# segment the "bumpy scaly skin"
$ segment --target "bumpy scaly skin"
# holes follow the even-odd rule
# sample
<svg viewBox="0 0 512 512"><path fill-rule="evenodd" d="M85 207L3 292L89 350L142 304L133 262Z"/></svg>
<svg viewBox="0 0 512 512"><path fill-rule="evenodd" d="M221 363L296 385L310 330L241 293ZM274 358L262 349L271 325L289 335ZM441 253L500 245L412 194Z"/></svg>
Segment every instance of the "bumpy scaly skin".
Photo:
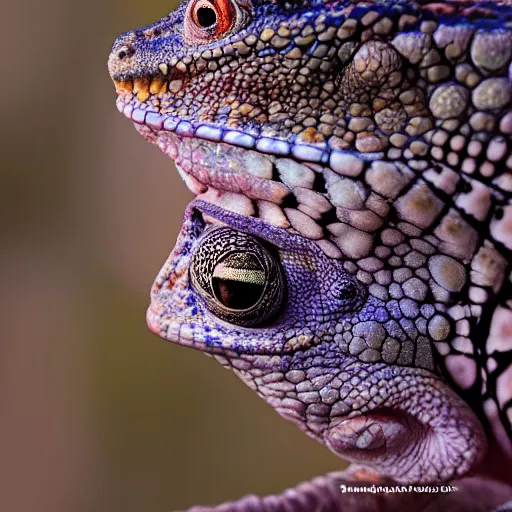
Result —
<svg viewBox="0 0 512 512"><path fill-rule="evenodd" d="M174 160L183 179L200 200L188 209L177 246L155 284L148 318L151 328L167 339L214 353L285 417L344 457L373 467L399 481L444 481L467 472L486 452L481 420L510 454L512 410L512 287L510 270L512 243L512 7L500 2L390 2L384 0L359 4L348 2L232 2L234 24L207 41L192 23L193 0L150 27L119 36L108 62L116 86L119 110L134 121L139 132ZM276 244L286 275L287 297L282 313L268 325L258 328L237 327L217 319L189 283L190 259L199 246L205 225L224 224Z"/></svg>
<svg viewBox="0 0 512 512"><path fill-rule="evenodd" d="M420 368L432 366L430 349L418 339L415 368L375 362L363 362L351 352L345 340L352 332L370 337L375 345L385 337L384 325L398 326L382 301L369 296L362 307L356 297L362 295L353 286L339 261L328 258L313 243L252 218L230 213L208 203L197 201L188 208L176 247L159 275L153 288L148 323L154 332L168 339L213 353L224 364L231 367L251 387L287 419L294 422L310 436L325 443L330 449L348 459L367 464L400 482L441 482L465 474L483 454L486 444L480 423L469 407L440 379L430 372ZM200 245L205 224L194 208L211 218L216 218L234 229L253 234L276 245L286 277L287 298L284 310L274 324L256 331L219 322L196 295L190 284L190 261Z"/></svg>

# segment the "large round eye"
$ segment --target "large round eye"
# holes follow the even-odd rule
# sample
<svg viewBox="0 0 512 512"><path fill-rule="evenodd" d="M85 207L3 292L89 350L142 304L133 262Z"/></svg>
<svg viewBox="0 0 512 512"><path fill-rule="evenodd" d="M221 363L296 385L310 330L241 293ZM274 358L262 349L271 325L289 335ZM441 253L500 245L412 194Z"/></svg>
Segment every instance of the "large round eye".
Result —
<svg viewBox="0 0 512 512"><path fill-rule="evenodd" d="M283 272L276 256L259 240L245 233L228 228L215 228L206 234L201 240L193 255L190 268L191 283L210 311L220 318L228 322L246 327L260 325L272 319L279 311L283 302L285 288Z"/></svg>
<svg viewBox="0 0 512 512"><path fill-rule="evenodd" d="M223 37L230 33L238 30L245 26L250 17L252 7L251 6L250 0L191 0L188 5L186 10L184 24L184 33L185 41L189 44L204 44Z"/></svg>

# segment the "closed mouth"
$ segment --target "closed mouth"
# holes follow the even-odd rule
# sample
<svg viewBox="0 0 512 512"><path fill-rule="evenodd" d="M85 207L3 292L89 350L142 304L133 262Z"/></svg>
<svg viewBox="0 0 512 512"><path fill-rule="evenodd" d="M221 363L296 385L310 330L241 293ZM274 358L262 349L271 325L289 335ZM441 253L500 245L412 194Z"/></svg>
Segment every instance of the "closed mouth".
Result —
<svg viewBox="0 0 512 512"><path fill-rule="evenodd" d="M181 116L163 112L159 105L160 101L157 88L166 86L154 82L149 83L149 79L137 79L133 81L116 82L118 97L116 103L118 110L135 124L146 126L159 136L169 133L173 133L181 137L196 138L212 142L228 144L246 149L250 149L265 154L291 158L301 162L309 162L329 166L334 169L344 165L346 157L352 153L360 159L371 161L382 157L382 153L363 153L337 148L334 144L312 140L308 141L303 136L299 136L288 131L280 133L276 130L270 129L266 130L253 127L235 129L209 121L186 119ZM147 87L143 91L140 87Z"/></svg>

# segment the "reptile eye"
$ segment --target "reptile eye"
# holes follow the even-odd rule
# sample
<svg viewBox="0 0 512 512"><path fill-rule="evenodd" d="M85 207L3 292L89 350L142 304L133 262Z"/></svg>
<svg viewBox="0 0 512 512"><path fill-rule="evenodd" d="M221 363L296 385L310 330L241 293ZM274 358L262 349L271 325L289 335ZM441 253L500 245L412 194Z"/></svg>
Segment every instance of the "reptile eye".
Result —
<svg viewBox="0 0 512 512"><path fill-rule="evenodd" d="M251 9L250 0L191 0L187 7L184 20L184 34L185 42L189 44L205 44L225 36L229 33L241 29L246 23L250 17Z"/></svg>
<svg viewBox="0 0 512 512"><path fill-rule="evenodd" d="M281 308L284 296L284 278L282 269L276 255L259 240L245 233L228 228L215 228L203 237L193 255L190 268L191 284L211 312L227 322L247 327L264 324L273 318Z"/></svg>
<svg viewBox="0 0 512 512"><path fill-rule="evenodd" d="M204 28L210 28L214 26L217 22L217 15L214 9L209 7L201 7L195 12L197 23L198 25Z"/></svg>
<svg viewBox="0 0 512 512"><path fill-rule="evenodd" d="M216 4L214 0L198 0L192 3L192 7L190 13L194 25L200 30L207 30L207 34L211 34L220 20L218 19L225 13L218 13Z"/></svg>
<svg viewBox="0 0 512 512"><path fill-rule="evenodd" d="M228 255L215 266L211 282L213 294L218 301L228 308L236 310L242 310L250 308L258 303L265 289L265 272L263 267L256 257L252 254L235 252Z"/></svg>

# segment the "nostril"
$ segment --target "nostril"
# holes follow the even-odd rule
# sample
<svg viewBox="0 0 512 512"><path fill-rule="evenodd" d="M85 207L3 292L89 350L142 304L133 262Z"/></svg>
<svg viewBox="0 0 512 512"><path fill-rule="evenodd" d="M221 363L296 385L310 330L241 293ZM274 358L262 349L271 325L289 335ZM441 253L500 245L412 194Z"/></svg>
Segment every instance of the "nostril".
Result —
<svg viewBox="0 0 512 512"><path fill-rule="evenodd" d="M133 56L135 53L135 49L131 46L124 46L123 48L118 51L117 56L119 60L122 60L129 57Z"/></svg>
<svg viewBox="0 0 512 512"><path fill-rule="evenodd" d="M126 74L126 68L130 63L130 59L136 52L136 40L132 32L119 36L114 42L108 59L108 64L109 72L112 78L116 77L119 78L120 74Z"/></svg>

